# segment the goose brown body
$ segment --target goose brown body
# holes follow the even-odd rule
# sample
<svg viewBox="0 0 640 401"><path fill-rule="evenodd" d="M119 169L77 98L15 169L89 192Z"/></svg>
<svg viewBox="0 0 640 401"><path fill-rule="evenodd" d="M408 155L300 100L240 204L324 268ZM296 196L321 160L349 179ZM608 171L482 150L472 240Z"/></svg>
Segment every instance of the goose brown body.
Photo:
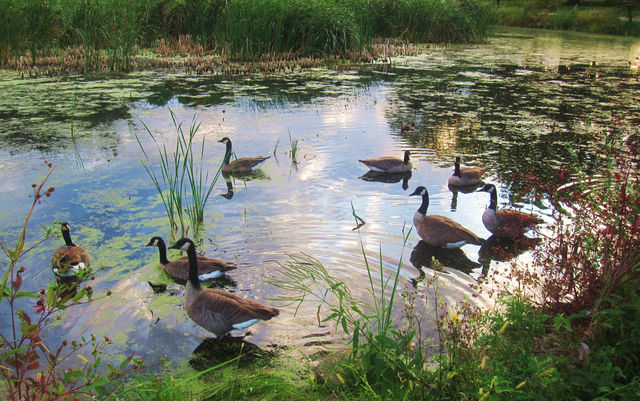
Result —
<svg viewBox="0 0 640 401"><path fill-rule="evenodd" d="M170 276L183 284L187 281L189 273L189 262L188 255L172 261L167 260L166 244L161 237L153 237L146 246L154 246L158 247L161 268ZM211 258L199 255L197 257L198 275L200 280L204 281L209 279L218 278L228 271L236 269L236 265L216 258Z"/></svg>
<svg viewBox="0 0 640 401"><path fill-rule="evenodd" d="M187 238L183 238L169 248L186 250L189 261L189 277L187 281L185 299L187 315L195 322L202 327L218 336L222 335L234 329L243 329L261 320L268 320L279 315L279 309L268 307L257 302L243 298L225 291L216 289L201 289L197 272L197 260L194 242Z"/></svg>
<svg viewBox="0 0 640 401"><path fill-rule="evenodd" d="M509 238L513 239L521 236L538 224L543 223L542 219L535 215L515 210L505 209L497 209L497 190L493 184L487 184L478 191L489 192L491 196L490 205L485 211L482 216L482 220L487 230L497 237L504 238Z"/></svg>
<svg viewBox="0 0 640 401"><path fill-rule="evenodd" d="M68 273L70 268L76 270L81 263L86 267L90 267L90 254L82 247L78 246L71 240L69 223L61 223L61 230L65 245L57 249L54 253L51 260L51 265L56 275L72 275Z"/></svg>
<svg viewBox="0 0 640 401"><path fill-rule="evenodd" d="M226 149L223 163L222 172L227 174L234 173L244 173L252 171L253 168L270 158L270 156L242 157L231 161L232 149L232 144L230 138L225 137L217 142L225 143Z"/></svg>
<svg viewBox="0 0 640 401"><path fill-rule="evenodd" d="M446 217L437 215L426 215L429 202L428 192L425 187L419 186L410 196L417 195L421 195L423 200L421 205L414 215L413 220L414 225L419 235L426 243L436 247L453 248L458 248L466 244L471 244L480 245L482 241L479 237L469 230L458 223Z"/></svg>
<svg viewBox="0 0 640 401"><path fill-rule="evenodd" d="M476 167L460 167L460 157L456 157L454 168L454 173L450 178L449 176L448 184L452 186L468 186L480 184L482 177L486 172L486 168Z"/></svg>
<svg viewBox="0 0 640 401"><path fill-rule="evenodd" d="M412 168L412 164L410 160L410 151L406 150L404 154L404 159L400 159L396 157L386 156L375 158L358 160L374 171L394 174L395 173L402 173L411 172Z"/></svg>
<svg viewBox="0 0 640 401"><path fill-rule="evenodd" d="M234 325L255 320L268 320L278 315L279 310L265 306L255 301L245 299L223 290L215 289L195 290L191 283L188 283L186 294L186 310L189 317L200 326L213 333L219 336L224 334L234 329Z"/></svg>

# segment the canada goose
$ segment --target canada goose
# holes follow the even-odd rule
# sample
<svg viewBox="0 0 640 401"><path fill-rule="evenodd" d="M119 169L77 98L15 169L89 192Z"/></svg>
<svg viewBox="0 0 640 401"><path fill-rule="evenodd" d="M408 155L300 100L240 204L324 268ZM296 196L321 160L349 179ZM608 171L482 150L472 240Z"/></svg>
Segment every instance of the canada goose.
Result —
<svg viewBox="0 0 640 401"><path fill-rule="evenodd" d="M215 289L201 289L198 274L197 258L194 242L187 238L182 238L168 249L179 249L187 251L189 263L189 273L185 293L187 314L192 320L202 327L218 336L222 335L234 329L245 329L260 320L268 320L279 315L279 310L265 306L255 301L242 298L226 291Z"/></svg>
<svg viewBox="0 0 640 401"><path fill-rule="evenodd" d="M232 145L231 141L228 137L224 137L217 142L226 144L226 150L223 162L222 173L237 173L250 172L255 167L269 158L271 157L269 156L245 157L230 161L232 153Z"/></svg>
<svg viewBox="0 0 640 401"><path fill-rule="evenodd" d="M455 162L453 175L449 177L448 184L452 186L467 186L476 185L481 182L482 177L486 171L486 168L476 167L468 167L460 168L460 157L456 157Z"/></svg>
<svg viewBox="0 0 640 401"><path fill-rule="evenodd" d="M413 123L405 123L407 124L402 124L400 129L401 133L403 133L414 130L415 126Z"/></svg>
<svg viewBox="0 0 640 401"><path fill-rule="evenodd" d="M497 191L495 185L491 184L487 184L478 191L489 192L491 196L489 206L484 212L482 216L483 223L488 230L497 237L509 238L513 239L522 236L525 232L529 230L534 226L543 222L538 216L515 210L501 209L497 211Z"/></svg>
<svg viewBox="0 0 640 401"><path fill-rule="evenodd" d="M410 160L410 151L406 150L404 153L404 160L395 157L387 156L377 158L358 160L374 171L388 173L404 173L412 171L412 164Z"/></svg>
<svg viewBox="0 0 640 401"><path fill-rule="evenodd" d="M160 264L163 270L171 277L183 283L187 281L189 272L189 263L187 255L171 262L167 258L167 251L165 243L162 238L156 236L152 238L146 246L157 246L159 251ZM236 269L236 265L214 258L210 258L202 256L197 256L197 261L199 280L202 281L218 278L224 275L228 271Z"/></svg>
<svg viewBox="0 0 640 401"><path fill-rule="evenodd" d="M418 195L422 196L422 203L420 207L414 215L413 220L414 225L419 235L427 244L438 247L451 248L458 248L468 243L470 244L481 245L482 240L469 230L458 223L446 217L437 215L425 215L429 204L429 198L427 189L420 185L410 196Z"/></svg>
<svg viewBox="0 0 640 401"><path fill-rule="evenodd" d="M80 270L90 266L90 255L85 249L73 243L70 234L70 227L68 223L64 222L61 225L61 232L66 245L61 247L55 251L51 260L52 269L55 275L59 277L74 277Z"/></svg>

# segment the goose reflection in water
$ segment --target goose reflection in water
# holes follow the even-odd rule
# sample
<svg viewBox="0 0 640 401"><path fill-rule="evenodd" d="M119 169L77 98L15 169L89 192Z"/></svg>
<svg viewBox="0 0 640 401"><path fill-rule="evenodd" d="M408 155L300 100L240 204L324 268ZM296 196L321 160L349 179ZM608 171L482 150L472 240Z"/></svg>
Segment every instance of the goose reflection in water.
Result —
<svg viewBox="0 0 640 401"><path fill-rule="evenodd" d="M470 260L461 248L452 249L448 248L435 247L421 240L414 248L411 254L410 260L413 266L420 272L420 276L411 281L415 284L423 279L425 274L423 268L435 269L441 270L434 266L434 260L440 263L440 265L458 270L466 274L470 274L472 270L482 266L480 263Z"/></svg>
<svg viewBox="0 0 640 401"><path fill-rule="evenodd" d="M518 238L515 240L508 238L503 238L492 235L481 245L479 252L479 260L484 263L483 261L509 261L523 253L536 247L541 242L541 238L531 238L523 236Z"/></svg>
<svg viewBox="0 0 640 401"><path fill-rule="evenodd" d="M365 174L359 177L361 180L368 181L384 183L389 183L393 184L402 181L402 189L407 190L409 186L408 183L412 175L412 172L400 173L387 173L370 170Z"/></svg>
<svg viewBox="0 0 640 401"><path fill-rule="evenodd" d="M227 193L219 195L228 199L232 199L235 194L233 181L236 179L240 179L246 188L246 183L253 180L260 181L260 180L267 181L271 178L265 174L260 170L255 170L248 172L222 173L222 177L224 178L227 188Z"/></svg>
<svg viewBox="0 0 640 401"><path fill-rule="evenodd" d="M507 262L527 251L533 249L541 242L542 238L531 238L523 236L520 237L515 240L508 238L503 238L492 235L481 245L479 252L479 261L483 266L483 276L485 276L489 269L491 261L503 262Z"/></svg>
<svg viewBox="0 0 640 401"><path fill-rule="evenodd" d="M456 211L457 209L458 192L465 193L473 193L485 183L480 182L474 185L464 186L460 186L448 185L449 192L452 192L451 211Z"/></svg>
<svg viewBox="0 0 640 401"><path fill-rule="evenodd" d="M234 337L228 334L218 339L209 337L204 339L193 352L192 356L189 362L190 366L195 369L200 371L225 362L237 357L237 364L244 366L253 363L256 359L267 356L271 352L244 340L245 337Z"/></svg>
<svg viewBox="0 0 640 401"><path fill-rule="evenodd" d="M226 198L227 199L232 199L234 195L234 191L233 186L232 179L230 175L223 173L223 177L225 181L227 188L227 193L223 194L221 194L221 196Z"/></svg>

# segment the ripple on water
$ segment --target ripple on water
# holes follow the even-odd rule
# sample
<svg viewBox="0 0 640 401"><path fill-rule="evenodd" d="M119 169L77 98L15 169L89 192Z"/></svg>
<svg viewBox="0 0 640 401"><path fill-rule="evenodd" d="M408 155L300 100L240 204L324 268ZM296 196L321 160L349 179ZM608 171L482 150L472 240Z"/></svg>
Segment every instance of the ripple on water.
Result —
<svg viewBox="0 0 640 401"><path fill-rule="evenodd" d="M424 55L399 59L394 65L346 72L314 71L262 75L201 77L182 73L147 73L107 79L72 77L62 80L38 79L18 82L0 78L0 90L8 94L0 100L0 142L2 244L12 243L11 233L19 232L31 183L44 173L43 158L57 165L50 183L57 190L32 216L30 239L39 237L38 226L65 219L74 227L74 240L89 250L100 267L92 284L98 293L110 289L113 297L63 313L47 338L49 342L94 333L113 337L118 353L136 352L151 361L164 353L174 360L183 360L211 334L191 322L185 313L181 288L156 295L146 281L168 281L157 265L157 251L143 247L151 236L160 235L168 240L169 230L162 203L139 161L137 135L157 168L155 144L144 128L146 124L160 147L174 150L176 135L169 108L186 129L194 118L201 124L195 141L206 139L203 164L213 174L222 161L224 147L215 141L224 136L232 138L237 156L271 155L256 176L217 181L206 209L200 252L237 263L239 268L229 274L228 291L282 308L279 317L253 326L248 341L262 346L273 343L313 349L328 343L344 343L343 335L330 321L318 327L315 302L305 303L299 310L272 300L286 294L268 283L289 260L289 255L307 254L319 260L336 277L345 282L355 298L371 304L370 283L362 251L366 252L376 292L381 288L379 260L386 280L394 275L401 259L400 286L425 290L423 333L432 333L434 292L426 283L437 276L440 284L438 295L451 302L465 297L484 307L492 302L471 287L482 274L510 267L512 246L500 244L489 247L466 246L456 252L436 252L423 248L415 231L408 232L420 200L407 196L418 184L427 186L431 198L428 213L449 216L483 238L490 237L480 218L488 202L486 193L452 193L446 185L455 155L462 155L465 164L488 167L486 180L500 187L500 206L510 205L542 214L548 212L531 205L521 179L524 174L552 181L557 170L576 160L595 170L599 160L590 153L591 143L606 131L612 111L636 120L640 106L635 100L640 83L629 74L626 62L640 48L638 40L513 29L480 46L451 45ZM406 182L365 180L367 169L357 160L386 155L401 156L404 149L411 150L415 169ZM61 242L56 238L25 255L25 288L40 289L51 279L49 256ZM297 163L292 164L290 139L298 140ZM394 312L400 326L404 320L399 296ZM366 222L357 232L353 211ZM588 67L592 59L597 61L597 77ZM415 129L401 133L402 125L413 122ZM514 260L530 261L530 250ZM439 271L433 269L432 256L441 261ZM0 310L0 319L7 321L7 310Z"/></svg>

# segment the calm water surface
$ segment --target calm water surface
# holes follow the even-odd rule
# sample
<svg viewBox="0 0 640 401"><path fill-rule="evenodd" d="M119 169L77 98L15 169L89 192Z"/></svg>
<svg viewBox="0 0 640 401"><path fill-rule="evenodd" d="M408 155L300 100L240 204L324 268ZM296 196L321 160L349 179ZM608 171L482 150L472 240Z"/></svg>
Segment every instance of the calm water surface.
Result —
<svg viewBox="0 0 640 401"><path fill-rule="evenodd" d="M227 288L243 296L278 306L271 298L287 294L265 282L290 255L305 253L316 257L363 301L369 298L361 245L375 262L381 250L385 275L392 275L403 258L402 285L407 286L420 274L414 265L427 264L432 254L413 230L402 244L421 199L407 196L419 185L427 186L431 196L429 213L448 216L485 238L489 236L480 219L489 199L486 193L452 193L446 185L455 155L461 155L465 164L488 167L487 181L500 186L500 203L549 216L544 201L534 205L521 194L520 176L530 174L551 179L556 168L576 160L588 169L597 167L597 156L590 153L590 145L610 126L612 113L638 124L638 82L626 65L640 53L640 42L633 39L524 30L501 31L486 44L435 48L423 55L396 59L393 64L340 72L323 70L261 75L200 77L182 73L151 72L121 77L82 77L16 80L11 73L0 73L0 162L1 242L11 244L19 231L33 183L45 174L44 159L57 165L50 183L56 187L53 197L38 208L31 221L30 239L36 240L40 224L49 225L54 220L70 222L74 241L88 249L100 270L92 284L98 291L112 290L112 298L65 312L51 327L50 343L90 333L112 337L119 352L141 354L150 362L165 354L172 360L184 360L209 334L189 320L184 311L182 294L154 294L146 281L168 281L159 269L157 251L144 246L152 235L169 236L168 222L158 195L138 159L142 155L134 135L140 135L149 155L157 154L142 124L147 125L159 141L172 149L176 136L169 110L188 126L194 118L201 124L197 139L206 139L205 164L213 173L223 158L224 146L215 141L226 135L232 139L237 156L271 155L258 176L248 180L218 181L206 207L202 251L240 265L230 276L236 284ZM343 336L331 326L317 328L314 304L305 304L294 318L294 306L281 306L281 316L253 327L247 340L258 345L283 344L304 348L310 334L322 334L321 340L336 341ZM483 306L491 301L470 288L483 271L501 266L477 246L464 246L461 251L436 253L443 265L441 294L452 301L466 297ZM407 182L378 182L365 179L366 169L357 159L401 154L411 149L415 170ZM26 285L33 290L44 287L51 278L50 255L63 241L55 238L24 257ZM297 165L288 156L290 137L299 140ZM367 222L357 233L352 209ZM401 125L413 122L413 131L401 132ZM8 323L8 310L0 310L0 319ZM519 257L523 263L531 256L525 253ZM429 314L424 328L431 329Z"/></svg>

